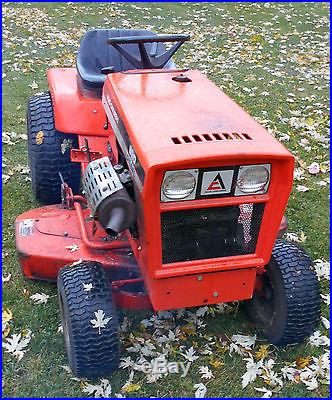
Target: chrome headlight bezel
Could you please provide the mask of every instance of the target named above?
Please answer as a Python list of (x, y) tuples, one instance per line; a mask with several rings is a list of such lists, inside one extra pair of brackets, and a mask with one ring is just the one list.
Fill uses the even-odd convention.
[[(234, 194), (236, 196), (253, 195), (258, 194), (262, 194), (266, 193), (269, 187), (271, 176), (271, 164), (255, 164), (253, 165), (247, 165), (239, 167), (238, 176), (236, 182), (236, 186)], [(256, 184), (256, 187), (253, 183), (251, 189), (249, 185), (250, 174), (254, 169), (258, 170), (261, 169), (261, 173), (266, 174), (266, 178)], [(245, 180), (247, 180), (247, 186), (249, 187), (245, 188)]]
[[(161, 187), (160, 193), (160, 197), (162, 202), (170, 202), (175, 201), (190, 200), (195, 199), (198, 179), (198, 169), (185, 169), (187, 170), (182, 170), (166, 171), (164, 175)], [(192, 176), (192, 185), (188, 188), (187, 192), (183, 193), (183, 195), (178, 194), (178, 195), (174, 194), (173, 196), (167, 193), (166, 185), (172, 183), (169, 181), (173, 178), (176, 182), (177, 175), (179, 180), (181, 176), (187, 175), (188, 177)], [(173, 183), (174, 186), (174, 180)]]

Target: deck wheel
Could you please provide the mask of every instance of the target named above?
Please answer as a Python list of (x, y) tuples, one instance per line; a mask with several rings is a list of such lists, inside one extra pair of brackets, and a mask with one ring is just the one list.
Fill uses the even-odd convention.
[[(75, 376), (92, 379), (105, 376), (117, 369), (119, 365), (119, 348), (118, 325), (116, 310), (113, 302), (111, 285), (101, 264), (96, 262), (85, 261), (77, 265), (65, 267), (59, 271), (58, 280), (58, 293), (65, 344), (69, 365)], [(102, 322), (101, 326), (94, 321), (98, 320), (98, 313)]]

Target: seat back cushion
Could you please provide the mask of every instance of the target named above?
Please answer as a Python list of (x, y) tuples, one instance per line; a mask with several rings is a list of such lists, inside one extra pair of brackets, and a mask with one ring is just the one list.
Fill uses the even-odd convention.
[[(101, 88), (105, 80), (106, 76), (101, 73), (101, 68), (113, 66), (115, 72), (137, 69), (128, 61), (112, 46), (107, 43), (107, 39), (117, 37), (137, 36), (156, 35), (148, 30), (107, 29), (88, 30), (82, 38), (76, 61), (77, 69), (79, 75), (85, 85), (90, 88)], [(148, 52), (160, 55), (165, 51), (165, 47), (163, 43), (147, 43), (145, 45)], [(135, 44), (124, 45), (127, 51), (131, 52), (136, 58), (140, 58), (138, 46)], [(165, 68), (175, 68), (174, 63), (170, 60), (165, 66)]]

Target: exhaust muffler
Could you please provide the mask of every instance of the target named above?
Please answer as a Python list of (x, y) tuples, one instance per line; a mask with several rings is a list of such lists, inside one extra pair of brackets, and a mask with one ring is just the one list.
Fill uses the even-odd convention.
[(84, 173), (82, 182), (86, 197), (93, 217), (98, 220), (101, 225), (106, 231), (110, 235), (121, 232), (133, 225), (136, 219), (136, 211), (135, 204), (124, 187), (118, 175), (108, 157), (106, 156), (89, 163)]

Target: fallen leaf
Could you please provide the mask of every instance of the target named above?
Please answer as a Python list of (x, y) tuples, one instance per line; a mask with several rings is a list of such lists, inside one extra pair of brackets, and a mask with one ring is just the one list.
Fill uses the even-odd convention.
[(264, 359), (268, 355), (269, 345), (260, 345), (257, 351), (255, 351), (254, 355), (256, 359), (256, 360), (260, 360)]
[(201, 374), (201, 378), (206, 379), (210, 379), (214, 377), (213, 373), (212, 372), (209, 368), (208, 366), (200, 366), (199, 369), (199, 373)]
[[(73, 245), (66, 246), (65, 249), (67, 249), (71, 251), (72, 252), (78, 251), (79, 250), (79, 246), (77, 244), (73, 244)], [(73, 264), (70, 265), (73, 266)]]
[(211, 359), (209, 362), (209, 364), (215, 368), (217, 368), (217, 369), (224, 365), (225, 364), (221, 361), (216, 359)]
[(306, 357), (300, 357), (296, 358), (295, 362), (298, 369), (303, 369), (309, 365), (312, 359), (311, 355)]
[(122, 391), (126, 393), (130, 393), (140, 390), (141, 386), (141, 384), (137, 383), (129, 383), (129, 384), (124, 386), (122, 389)]
[(94, 312), (96, 319), (94, 319), (90, 320), (90, 321), (94, 328), (98, 329), (98, 333), (101, 334), (101, 328), (107, 327), (106, 326), (107, 324), (112, 318), (113, 317), (105, 318), (105, 314), (103, 310), (96, 310), (98, 311)]
[(309, 344), (316, 347), (324, 346), (328, 346), (330, 343), (329, 339), (327, 336), (323, 335), (318, 331), (316, 331), (310, 336), (309, 340)]
[(6, 324), (7, 323), (11, 320), (12, 320), (13, 316), (13, 314), (11, 310), (7, 308), (4, 308), (2, 312), (2, 323)]
[(26, 351), (26, 348), (29, 343), (31, 339), (31, 331), (28, 331), (28, 335), (22, 338), (22, 334), (13, 334), (11, 338), (6, 338), (6, 342), (2, 342), (2, 347), (4, 347), (6, 352), (7, 352), (13, 355), (19, 360), (21, 360), (24, 355)]
[(272, 391), (265, 388), (255, 388), (257, 387), (253, 388), (257, 391), (264, 393), (265, 394), (261, 397), (264, 398), (269, 398), (271, 397), (273, 393)]
[(322, 316), (321, 319), (323, 325), (326, 329), (330, 329), (330, 321), (326, 318)]
[(315, 175), (319, 173), (320, 171), (320, 167), (318, 163), (317, 162), (313, 162), (308, 168), (308, 172), (313, 175)]
[(2, 337), (3, 339), (7, 337), (8, 337), (9, 333), (10, 333), (11, 329), (9, 325), (10, 324), (4, 323), (2, 325)]
[(207, 387), (202, 383), (197, 383), (199, 384), (195, 384), (194, 387), (196, 389), (195, 394), (195, 398), (204, 398), (207, 392)]
[(9, 273), (7, 276), (8, 277), (4, 277), (2, 274), (2, 283), (7, 282), (10, 280), (12, 274)]
[(93, 285), (92, 283), (88, 283), (88, 284), (83, 283), (84, 291), (87, 291), (88, 292), (92, 290), (93, 289)]
[(38, 133), (37, 131), (36, 138), (35, 140), (37, 145), (41, 145), (43, 143), (44, 139), (44, 133), (43, 131), (39, 131)]
[(50, 297), (49, 295), (42, 293), (37, 293), (35, 294), (30, 296), (30, 298), (38, 304), (46, 304), (48, 300)]
[(298, 192), (305, 192), (309, 191), (309, 188), (305, 186), (301, 185), (297, 185), (296, 189), (297, 189)]

